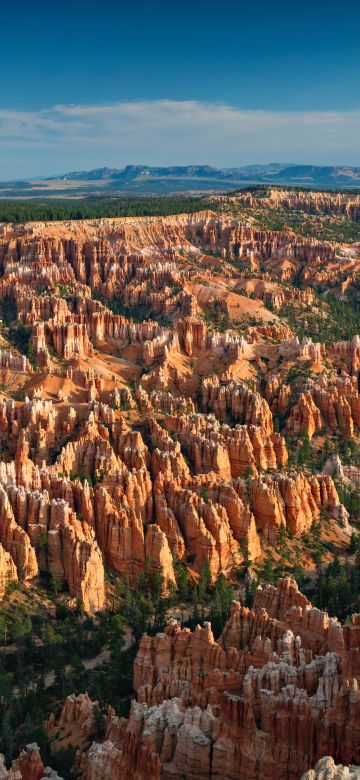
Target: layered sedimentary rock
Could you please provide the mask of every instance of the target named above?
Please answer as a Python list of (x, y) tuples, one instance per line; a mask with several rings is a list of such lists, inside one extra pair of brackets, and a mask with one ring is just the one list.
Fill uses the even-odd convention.
[(1, 780), (63, 780), (56, 771), (48, 767), (45, 768), (41, 757), (38, 745), (35, 743), (31, 743), (21, 752), (18, 758), (13, 761), (9, 770), (6, 767), (4, 756), (0, 754), (0, 776)]
[(313, 400), (311, 393), (302, 393), (297, 403), (292, 407), (291, 412), (286, 424), (288, 429), (294, 434), (305, 433), (311, 439), (315, 433), (321, 431), (323, 425), (320, 411)]
[[(289, 231), (259, 230), (253, 223), (211, 212), (172, 217), (104, 220), (5, 227), (0, 235), (0, 297), (4, 325), (0, 364), (3, 392), (0, 402), (0, 545), (1, 591), (12, 577), (33, 584), (43, 571), (64, 583), (73, 602), (78, 599), (92, 612), (105, 606), (105, 566), (136, 585), (149, 557), (153, 571), (163, 577), (164, 592), (175, 584), (174, 563), (179, 560), (197, 576), (206, 564), (214, 581), (221, 572), (232, 578), (245, 555), (255, 561), (269, 545), (277, 545), (282, 528), (298, 538), (325, 514), (336, 533), (340, 525), (351, 533), (331, 477), (289, 467), (289, 449), (284, 433), (291, 445), (306, 434), (314, 440), (325, 432), (341, 432), (356, 439), (360, 421), (358, 373), (360, 357), (359, 337), (325, 347), (320, 338), (300, 337), (273, 313), (291, 304), (305, 311), (316, 305), (314, 287), (323, 283), (326, 269), (339, 267), (337, 249), (329, 243), (302, 238)], [(336, 205), (324, 195), (313, 207), (329, 202), (331, 213), (351, 208), (343, 200)], [(11, 345), (11, 339), (24, 346), (27, 356)], [(254, 323), (252, 317), (267, 313), (268, 318)], [(299, 364), (304, 379), (296, 379)]]
[[(244, 545), (251, 560), (261, 555), (262, 544), (276, 544), (281, 527), (298, 537), (316, 521), (323, 510), (334, 522), (347, 520), (330, 477), (281, 472), (289, 460), (284, 437), (275, 431), (269, 402), (245, 383), (228, 381), (221, 385), (216, 377), (203, 382), (201, 404), (214, 410), (212, 414), (194, 413), (190, 401), (169, 393), (147, 393), (143, 390), (120, 395), (115, 408), (95, 399), (80, 409), (67, 404), (55, 405), (38, 397), (15, 404), (13, 400), (0, 401), (0, 429), (14, 458), (0, 468), (0, 542), (4, 549), (4, 579), (13, 576), (32, 582), (42, 570), (67, 583), (71, 596), (81, 600), (88, 611), (101, 609), (105, 602), (104, 563), (133, 582), (137, 582), (147, 558), (164, 579), (164, 589), (175, 583), (174, 560), (179, 559), (200, 573), (206, 562), (214, 579), (222, 572), (231, 575), (243, 558), (239, 546)], [(152, 407), (155, 416), (149, 415), (140, 430), (132, 429), (123, 416), (122, 397), (130, 409)], [(86, 389), (89, 383), (102, 394), (102, 380), (80, 370), (70, 375)], [(272, 405), (279, 389), (274, 381), (266, 392)], [(307, 404), (316, 418), (311, 395)], [(156, 420), (157, 403), (164, 405)], [(295, 405), (288, 420), (295, 421)], [(223, 423), (229, 413), (236, 419)]]
[(357, 780), (360, 776), (360, 767), (352, 766), (349, 767), (341, 765), (336, 765), (332, 757), (328, 756), (321, 759), (316, 765), (315, 769), (312, 769), (304, 773), (301, 780), (322, 780), (324, 777), (327, 780)]
[(204, 381), (202, 389), (202, 401), (204, 409), (210, 409), (221, 421), (226, 420), (227, 413), (231, 413), (234, 419), (241, 423), (259, 425), (264, 429), (267, 434), (272, 433), (273, 429), (272, 415), (267, 402), (260, 394), (252, 389), (244, 382), (239, 384), (232, 382), (221, 385), (217, 377), (213, 377)]
[(50, 738), (60, 738), (62, 733), (70, 726), (70, 731), (76, 727), (80, 732), (83, 739), (87, 738), (94, 735), (96, 731), (96, 714), (98, 702), (92, 702), (87, 693), (76, 696), (72, 694), (66, 698), (58, 720), (52, 712), (46, 724), (46, 730)]
[[(229, 619), (218, 642), (214, 640), (210, 625), (197, 626), (193, 632), (172, 621), (162, 634), (153, 637), (143, 636), (134, 667), (134, 684), (138, 700), (132, 702), (129, 720), (120, 719), (109, 713), (105, 738), (102, 743), (94, 743), (82, 758), (83, 780), (134, 778), (172, 778), (238, 780), (258, 780), (271, 775), (282, 780), (296, 780), (321, 758), (314, 771), (304, 774), (304, 778), (320, 777), (325, 769), (335, 778), (334, 762), (359, 763), (359, 693), (357, 687), (360, 671), (360, 651), (357, 619), (346, 627), (313, 607), (299, 591), (294, 581), (286, 579), (257, 591), (253, 611), (234, 602)], [(321, 759), (330, 753), (335, 760)]]
[[(305, 433), (311, 438), (318, 432), (327, 429), (332, 432), (339, 432), (346, 437), (353, 437), (359, 427), (360, 419), (360, 400), (357, 377), (344, 374), (340, 376), (328, 377), (322, 375), (317, 379), (308, 380), (306, 386), (306, 392), (301, 393), (297, 402), (291, 406), (290, 413), (286, 421), (286, 427), (293, 434)], [(276, 402), (279, 406), (281, 387), (276, 400), (276, 379), (268, 385), (267, 394), (273, 400), (273, 408), (277, 410)]]
[[(164, 595), (174, 591), (180, 565), (196, 580), (206, 571), (214, 583), (221, 573), (237, 584), (243, 561), (255, 562), (291, 537), (308, 565), (303, 543), (312, 527), (345, 545), (352, 531), (331, 474), (345, 481), (347, 473), (335, 459), (315, 473), (296, 458), (304, 443), (319, 455), (328, 435), (334, 450), (341, 437), (349, 438), (350, 460), (359, 443), (360, 339), (347, 327), (344, 339), (331, 344), (325, 324), (331, 313), (325, 296), (351, 296), (356, 287), (360, 264), (351, 248), (300, 236), (287, 229), (275, 231), (256, 227), (256, 219), (238, 216), (211, 212), (162, 218), (115, 219), (9, 226), (0, 229), (1, 375), (0, 436), (0, 598), (16, 578), (30, 587), (46, 572), (71, 606), (79, 600), (90, 614), (106, 607), (106, 569), (136, 588), (145, 569), (162, 585)], [(86, 694), (67, 698), (59, 717), (50, 716), (45, 727), (56, 750), (61, 748), (62, 734), (69, 733), (78, 748), (73, 773), (85, 780), (244, 780), (297, 780), (326, 756), (345, 766), (359, 762), (360, 680), (359, 615), (345, 625), (314, 608), (288, 579), (257, 591), (252, 610), (235, 601), (221, 637), (216, 641), (209, 623), (190, 631), (172, 620), (160, 635), (142, 637), (134, 668), (134, 697), (128, 719), (116, 717), (110, 705), (105, 720), (105, 738), (94, 742), (99, 710)], [(273, 191), (265, 199), (268, 208), (294, 207), (357, 221), (359, 205), (356, 196)], [(57, 776), (45, 767), (36, 746), (27, 747), (9, 770), (0, 761), (0, 775), (9, 780), (34, 780)], [(257, 209), (262, 198), (250, 193), (235, 195), (227, 203)], [(338, 772), (328, 759), (313, 772)]]
[(16, 565), (9, 551), (5, 551), (4, 547), (0, 544), (0, 598), (3, 596), (7, 585), (12, 581), (18, 578)]
[[(281, 189), (283, 190), (271, 189), (267, 196), (267, 203), (273, 208), (285, 207), (290, 208), (300, 209), (304, 211), (335, 214), (342, 214), (355, 221), (360, 221), (360, 200), (359, 195), (350, 195), (342, 193), (308, 192), (302, 192), (298, 189), (290, 190)], [(246, 195), (241, 198), (243, 203), (255, 206), (256, 201), (256, 195)]]
[[(220, 572), (231, 573), (241, 561), (239, 543), (245, 543), (250, 559), (261, 554), (260, 532), (262, 540), (275, 544), (281, 524), (296, 535), (309, 528), (323, 509), (338, 518), (340, 505), (330, 477), (282, 476), (265, 478), (263, 472), (287, 465), (287, 452), (283, 436), (272, 431), (272, 416), (267, 405), (265, 418), (258, 413), (259, 426), (252, 424), (253, 411), (248, 424), (233, 427), (221, 424), (213, 415), (167, 414), (159, 421), (152, 417), (148, 421), (149, 447), (145, 444), (141, 433), (132, 429), (120, 415), (117, 419), (112, 408), (97, 402), (80, 418), (73, 407), (61, 409), (37, 398), (19, 405), (7, 400), (0, 404), (1, 429), (14, 451), (14, 460), (0, 468), (0, 505), (3, 519), (0, 528), (0, 541), (4, 549), (4, 576), (16, 576), (30, 582), (44, 570), (67, 583), (72, 596), (81, 600), (88, 611), (95, 611), (105, 604), (104, 563), (136, 583), (148, 557), (164, 579), (164, 587), (175, 581), (173, 565), (176, 558), (185, 561), (189, 555), (197, 572), (207, 561), (214, 579)], [(254, 409), (262, 400), (258, 393), (240, 385), (245, 408)], [(58, 441), (64, 442), (52, 466), (47, 462)]]

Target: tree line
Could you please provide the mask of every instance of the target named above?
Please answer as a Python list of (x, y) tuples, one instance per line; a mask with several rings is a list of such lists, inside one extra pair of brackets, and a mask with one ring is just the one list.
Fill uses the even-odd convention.
[(69, 199), (52, 199), (0, 200), (0, 222), (17, 224), (30, 221), (48, 221), (71, 220), (125, 217), (164, 216), (182, 213), (192, 213), (204, 209), (214, 209), (214, 204), (200, 197), (181, 196), (121, 197), (108, 197), (91, 197), (73, 200)]

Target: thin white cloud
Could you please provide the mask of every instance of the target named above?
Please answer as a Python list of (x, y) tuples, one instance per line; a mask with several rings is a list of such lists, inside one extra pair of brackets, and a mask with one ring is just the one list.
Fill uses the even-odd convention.
[(58, 105), (39, 111), (15, 111), (0, 109), (0, 179), (46, 174), (107, 164), (119, 167), (128, 163), (169, 164), (208, 163), (219, 166), (229, 166), (273, 160), (325, 164), (341, 163), (360, 165), (360, 111), (335, 112), (331, 111), (274, 112), (259, 110), (244, 110), (223, 104), (194, 101), (161, 100), (117, 103), (91, 106), (71, 105)]

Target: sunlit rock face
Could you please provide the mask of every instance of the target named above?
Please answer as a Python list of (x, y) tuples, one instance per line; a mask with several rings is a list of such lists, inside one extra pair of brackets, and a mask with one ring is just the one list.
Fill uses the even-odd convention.
[[(201, 212), (173, 217), (103, 220), (7, 226), (0, 235), (0, 298), (5, 319), (4, 342), (0, 351), (0, 372), (9, 391), (0, 400), (0, 434), (5, 454), (0, 466), (0, 565), (2, 582), (15, 578), (33, 584), (44, 571), (65, 584), (71, 600), (80, 600), (89, 613), (105, 607), (105, 566), (136, 585), (148, 559), (164, 580), (164, 592), (175, 585), (174, 564), (177, 559), (199, 574), (206, 563), (214, 581), (221, 572), (231, 578), (247, 552), (248, 560), (256, 560), (267, 546), (276, 545), (282, 529), (299, 538), (325, 513), (334, 526), (348, 523), (330, 473), (310, 474), (306, 468), (290, 468), (286, 437), (315, 439), (328, 431), (354, 438), (360, 423), (359, 388), (356, 372), (360, 354), (359, 337), (329, 345), (306, 336), (300, 339), (275, 313), (290, 303), (305, 309), (315, 305), (314, 289), (320, 268), (332, 268), (337, 261), (335, 246), (287, 233), (262, 230), (230, 216)], [(234, 323), (254, 306), (262, 308), (263, 324), (240, 327)], [(314, 201), (314, 206), (353, 214), (350, 204), (325, 197)], [(16, 322), (27, 356), (6, 340), (9, 320)], [(302, 387), (294, 393), (287, 375), (296, 364), (303, 370)], [(291, 286), (293, 274), (302, 279), (302, 286)], [(277, 209), (276, 194), (268, 201)], [(306, 376), (309, 365), (317, 369)]]
[[(272, 773), (281, 780), (356, 777), (356, 770), (334, 765), (339, 761), (349, 764), (359, 762), (358, 722), (359, 696), (356, 679), (360, 674), (358, 624), (356, 618), (346, 627), (311, 605), (292, 579), (282, 579), (277, 585), (258, 589), (252, 611), (233, 601), (230, 616), (217, 643), (208, 622), (192, 631), (173, 621), (156, 637), (143, 636), (134, 666), (134, 687), (138, 696), (133, 702), (128, 720), (109, 713), (104, 742), (94, 742), (81, 759), (84, 780), (103, 777), (107, 780), (133, 777), (140, 778), (207, 778), (227, 780), (251, 778), (258, 780)], [(311, 761), (316, 764), (315, 770), (307, 770)], [(337, 760), (327, 757), (330, 750)], [(338, 736), (334, 742), (335, 723)]]
[[(245, 192), (226, 202), (246, 206), (250, 218), (210, 211), (159, 218), (108, 219), (7, 226), (0, 230), (0, 297), (2, 320), (0, 354), (0, 599), (13, 579), (33, 588), (44, 575), (61, 589), (64, 602), (93, 615), (109, 606), (110, 580), (123, 577), (134, 590), (149, 572), (159, 583), (165, 596), (176, 591), (179, 564), (197, 581), (205, 570), (213, 584), (221, 574), (239, 586), (239, 569), (246, 560), (251, 577), (267, 555), (277, 557), (285, 534), (311, 569), (305, 539), (323, 529), (346, 549), (352, 529), (340, 498), (357, 477), (351, 456), (360, 440), (360, 335), (329, 339), (325, 326), (332, 313), (326, 302), (328, 294), (344, 301), (356, 284), (360, 261), (350, 248), (298, 235), (290, 229), (276, 231), (256, 226), (255, 209), (295, 208), (359, 221), (359, 200), (354, 196), (272, 190), (262, 199)], [(360, 760), (360, 674), (359, 615), (345, 625), (311, 605), (291, 578), (257, 589), (252, 610), (236, 600), (218, 641), (207, 622), (191, 631), (171, 619), (157, 636), (143, 635), (134, 664), (134, 696), (128, 718), (117, 717), (110, 704), (102, 713), (106, 733), (98, 735), (99, 705), (85, 693), (70, 696), (47, 718), (46, 731), (56, 752), (64, 729), (77, 749), (73, 775), (85, 780), (288, 780), (353, 777)], [(45, 765), (36, 744), (27, 746), (9, 767), (0, 757), (0, 777), (9, 780), (62, 780)], [(343, 463), (334, 445), (345, 440), (346, 448)]]

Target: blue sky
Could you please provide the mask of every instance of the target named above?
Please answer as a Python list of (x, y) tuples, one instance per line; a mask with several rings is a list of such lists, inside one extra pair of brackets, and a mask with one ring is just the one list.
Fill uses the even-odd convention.
[(359, 48), (360, 6), (355, 0), (344, 3), (320, 0), (301, 2), (226, 2), (123, 2), (64, 0), (60, 3), (23, 1), (2, 7), (0, 61), (0, 179), (47, 174), (102, 165), (121, 166), (128, 163), (170, 164), (205, 163), (222, 166), (271, 161), (309, 162), (323, 164), (342, 163), (360, 165), (360, 63)]

